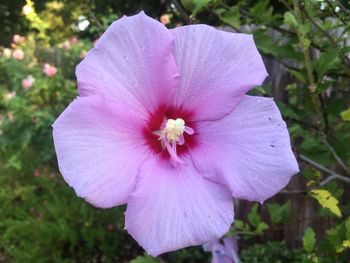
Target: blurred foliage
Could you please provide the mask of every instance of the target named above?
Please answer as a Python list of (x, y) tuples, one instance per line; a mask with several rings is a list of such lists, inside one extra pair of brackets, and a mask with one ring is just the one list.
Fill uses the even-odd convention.
[[(76, 66), (111, 22), (124, 14), (131, 15), (143, 9), (151, 16), (157, 19), (168, 13), (170, 20), (168, 28), (193, 23), (204, 23), (219, 27), (225, 30), (253, 34), (257, 47), (268, 63), (272, 62), (279, 65), (279, 71), (270, 73), (271, 78), (251, 93), (262, 96), (275, 96), (279, 107), (291, 133), (294, 150), (300, 162), (301, 171), (298, 180), (297, 188), (289, 187), (283, 194), (285, 202), (269, 201), (263, 205), (254, 204), (245, 217), (237, 218), (228, 235), (239, 237), (240, 255), (242, 262), (350, 262), (350, 206), (347, 201), (349, 197), (350, 167), (350, 44), (349, 32), (350, 10), (348, 1), (294, 0), (271, 1), (267, 0), (246, 1), (214, 0), (151, 1), (94, 0), (20, 1), (3, 0), (0, 4), (0, 16), (2, 23), (0, 30), (1, 47), (0, 72), (0, 262), (132, 262), (136, 263), (171, 262), (210, 262), (210, 255), (198, 247), (165, 254), (156, 260), (144, 255), (142, 250), (123, 230), (123, 207), (102, 210), (94, 208), (75, 196), (73, 190), (68, 187), (58, 173), (51, 135), (51, 124), (77, 94), (74, 72)], [(317, 210), (304, 223), (301, 233), (289, 233), (299, 238), (293, 248), (273, 235), (287, 225), (292, 226), (298, 219), (296, 214), (292, 196), (302, 196)], [(57, 68), (57, 73), (49, 77), (43, 70), (46, 63)], [(24, 88), (21, 82), (30, 75), (35, 79), (31, 87)], [(12, 37), (15, 33), (25, 35), (25, 40), (12, 44)], [(319, 220), (327, 220), (326, 230), (320, 233), (317, 229)], [(275, 73), (285, 76), (285, 81), (277, 86)], [(24, 58), (14, 57), (23, 50)]]
[(259, 244), (255, 244), (247, 248), (242, 250), (240, 254), (242, 262), (257, 263), (278, 263), (293, 262), (304, 263), (309, 262), (307, 259), (307, 254), (301, 250), (293, 249), (288, 249), (286, 245), (282, 242), (283, 243), (277, 242), (269, 242), (263, 245)]

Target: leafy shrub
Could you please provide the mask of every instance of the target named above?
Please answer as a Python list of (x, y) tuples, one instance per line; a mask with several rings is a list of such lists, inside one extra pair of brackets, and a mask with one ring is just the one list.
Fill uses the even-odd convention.
[[(0, 262), (210, 262), (210, 255), (198, 247), (165, 254), (158, 259), (152, 259), (143, 255), (143, 251), (123, 230), (123, 207), (105, 210), (93, 208), (75, 195), (59, 175), (51, 137), (51, 124), (63, 110), (77, 95), (75, 76), (75, 67), (93, 45), (93, 41), (110, 23), (124, 12), (130, 13), (145, 9), (155, 16), (167, 13), (170, 27), (191, 23), (206, 23), (227, 30), (253, 34), (256, 44), (269, 66), (270, 78), (251, 93), (263, 96), (274, 96), (291, 133), (294, 150), (299, 160), (301, 172), (287, 189), (276, 199), (261, 206), (254, 204), (250, 210), (241, 211), (229, 234), (239, 237), (240, 255), (242, 262), (350, 262), (350, 207), (348, 203), (350, 175), (350, 70), (349, 25), (350, 15), (349, 4), (344, 1), (276, 1), (260, 0), (256, 1), (190, 0), (155, 3), (146, 0), (141, 3), (122, 1), (108, 2), (91, 1), (91, 5), (86, 5), (85, 1), (63, 1), (41, 1), (41, 11), (20, 17), (27, 22), (15, 26), (26, 32), (25, 41), (0, 48), (0, 223)], [(87, 29), (80, 32), (78, 42), (74, 36), (82, 12), (91, 23)], [(57, 68), (57, 72), (50, 77), (43, 70), (46, 63)], [(284, 233), (283, 237), (289, 241), (281, 242), (281, 229), (287, 230), (296, 225), (299, 231)], [(24, 88), (22, 81), (30, 76), (29, 80), (35, 80), (30, 87)], [(240, 203), (237, 209), (246, 208), (246, 203)], [(35, 8), (34, 3), (28, 0), (27, 4)], [(311, 218), (304, 219), (307, 210)], [(15, 14), (22, 13), (15, 9)]]

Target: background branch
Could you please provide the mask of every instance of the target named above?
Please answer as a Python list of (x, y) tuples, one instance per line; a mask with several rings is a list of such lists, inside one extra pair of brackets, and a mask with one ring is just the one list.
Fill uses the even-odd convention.
[(350, 176), (350, 170), (347, 166), (339, 156), (336, 152), (334, 148), (328, 143), (326, 139), (322, 139), (322, 141), (324, 144), (330, 151), (338, 163), (343, 169), (347, 174), (348, 175)]
[(320, 182), (320, 186), (323, 186), (329, 182), (336, 179), (340, 180), (347, 183), (350, 183), (350, 178), (346, 177), (335, 172), (312, 160), (307, 157), (303, 155), (299, 155), (300, 159), (311, 165), (318, 170), (330, 175), (332, 176), (326, 178), (324, 181)]
[(188, 15), (180, 3), (176, 0), (172, 0), (172, 2), (174, 5), (176, 9), (179, 13), (183, 19), (186, 23), (187, 24), (192, 24), (192, 20), (191, 19), (189, 15), (188, 17)]

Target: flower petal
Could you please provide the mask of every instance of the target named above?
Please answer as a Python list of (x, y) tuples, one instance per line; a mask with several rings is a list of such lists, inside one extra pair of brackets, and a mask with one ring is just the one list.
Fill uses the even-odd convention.
[(130, 108), (126, 108), (121, 102), (108, 100), (99, 96), (91, 96), (87, 97), (80, 97), (71, 103), (68, 107), (59, 117), (53, 125), (53, 136), (60, 170), (67, 183), (74, 188), (78, 196), (82, 197), (95, 206), (106, 208), (125, 203), (130, 192), (134, 190), (135, 178), (139, 167), (143, 161), (148, 156), (145, 152), (141, 133), (143, 120), (140, 114)]
[(228, 251), (224, 246), (218, 242), (213, 245), (212, 255), (212, 259), (211, 263), (235, 263), (231, 257), (229, 256)]
[(174, 38), (167, 28), (157, 21), (147, 16), (142, 12), (137, 15), (129, 17), (124, 17), (114, 22), (99, 39), (95, 48), (90, 51), (87, 56), (78, 66), (76, 72), (80, 95), (83, 96), (100, 93), (110, 96), (119, 97), (123, 101), (131, 105), (152, 111), (156, 109), (160, 102), (164, 104), (171, 101), (175, 89), (178, 85), (179, 77), (177, 69), (172, 53)]
[(175, 168), (170, 163), (157, 159), (152, 159), (145, 162), (141, 168), (135, 192), (131, 194), (128, 204), (126, 214), (126, 229), (150, 255), (155, 256), (165, 252), (171, 251), (185, 247), (200, 244), (222, 236), (229, 230), (230, 225), (233, 221), (233, 201), (228, 189), (203, 178), (198, 174), (190, 162)]
[(220, 31), (205, 25), (193, 25), (189, 26), (179, 27), (171, 30), (175, 37), (175, 43), (174, 56), (180, 72), (181, 78), (180, 87), (175, 94), (174, 105), (179, 108), (182, 107), (189, 111), (194, 111), (196, 120), (211, 120), (220, 118), (231, 112), (246, 92), (252, 88), (261, 84), (266, 77), (267, 73), (261, 57), (256, 48), (252, 35), (231, 33)]
[(260, 97), (245, 96), (232, 113), (221, 120), (210, 122), (198, 122), (197, 135), (199, 143), (198, 147), (191, 150), (191, 155), (197, 169), (206, 174), (206, 177), (227, 185), (232, 192), (234, 197), (261, 202), (274, 195), (287, 185), (292, 175), (298, 172), (298, 165), (291, 149), (290, 140), (287, 128), (273, 99)]

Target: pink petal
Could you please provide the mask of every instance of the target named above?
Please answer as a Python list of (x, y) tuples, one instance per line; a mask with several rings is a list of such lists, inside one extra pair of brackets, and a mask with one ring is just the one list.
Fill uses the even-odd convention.
[(235, 263), (228, 253), (227, 249), (221, 244), (217, 242), (217, 243), (214, 244), (212, 250), (212, 259), (211, 263)]
[(233, 221), (233, 204), (231, 195), (226, 188), (202, 178), (196, 171), (190, 162), (187, 159), (185, 164), (175, 168), (168, 162), (165, 162), (158, 159), (152, 159), (145, 162), (140, 170), (136, 190), (129, 198), (126, 214), (126, 229), (150, 255), (155, 256), (165, 252), (171, 251), (189, 246), (198, 245), (211, 240), (223, 236), (229, 229), (230, 225)]
[(154, 111), (161, 103), (165, 104), (171, 101), (175, 89), (178, 85), (179, 77), (177, 69), (172, 53), (174, 38), (167, 28), (156, 20), (152, 19), (142, 12), (137, 15), (129, 17), (123, 17), (112, 24), (100, 38), (95, 48), (90, 51), (87, 56), (78, 66), (76, 71), (80, 95), (84, 96), (99, 93), (117, 97), (131, 105), (151, 111)]
[(291, 149), (290, 140), (287, 128), (273, 99), (260, 97), (245, 96), (231, 114), (220, 120), (211, 122), (201, 122), (198, 124), (197, 133), (199, 143), (198, 147), (192, 149), (191, 155), (197, 169), (206, 174), (208, 178), (227, 185), (230, 189), (234, 197), (261, 202), (274, 195), (287, 185), (292, 175), (298, 172), (298, 165)]
[(98, 96), (90, 96), (88, 97), (80, 97), (71, 103), (59, 117), (53, 125), (53, 136), (60, 170), (67, 183), (74, 188), (78, 196), (82, 197), (95, 206), (106, 208), (126, 203), (127, 197), (134, 188), (136, 174), (140, 165), (148, 156), (145, 152), (141, 126), (144, 121), (141, 114), (135, 111), (118, 101), (108, 100)]
[(193, 25), (189, 26), (179, 27), (171, 30), (175, 37), (175, 47), (174, 54), (176, 62), (180, 71), (181, 81), (181, 86), (175, 94), (174, 103), (176, 107), (181, 108), (182, 107), (189, 111), (194, 111), (196, 120), (210, 120), (220, 118), (231, 112), (246, 92), (252, 88), (261, 84), (267, 75), (266, 70), (260, 55), (257, 50), (252, 35), (231, 33), (220, 31), (205, 25)]

